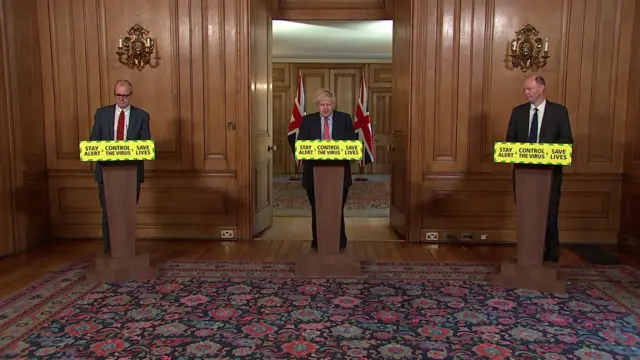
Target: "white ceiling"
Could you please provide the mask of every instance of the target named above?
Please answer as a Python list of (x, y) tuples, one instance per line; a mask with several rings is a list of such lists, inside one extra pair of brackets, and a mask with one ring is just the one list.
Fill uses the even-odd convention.
[(278, 62), (390, 62), (392, 51), (392, 20), (352, 21), (295, 21), (273, 20), (273, 38), (272, 47), (273, 61)]

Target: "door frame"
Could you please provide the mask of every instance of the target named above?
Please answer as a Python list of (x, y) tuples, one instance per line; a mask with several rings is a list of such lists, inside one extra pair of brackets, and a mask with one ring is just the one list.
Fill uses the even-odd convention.
[[(421, 28), (426, 25), (415, 24), (415, 8), (421, 8), (420, 0), (387, 0), (384, 4), (393, 4), (392, 19), (397, 19), (399, 10), (410, 14), (404, 32), (410, 45), (409, 71), (409, 84), (397, 84), (394, 80), (393, 93), (403, 93), (408, 99), (409, 108), (406, 129), (406, 146), (399, 146), (404, 153), (404, 189), (404, 209), (400, 212), (404, 215), (405, 231), (405, 242), (420, 242), (421, 225), (420, 192), (423, 178), (420, 163), (422, 147), (421, 142), (413, 139), (412, 134), (422, 134), (422, 123), (414, 120), (422, 109), (419, 100), (424, 90), (419, 88), (424, 82), (424, 75), (417, 66), (419, 54), (415, 51), (414, 27), (418, 26)], [(248, 20), (249, 0), (244, 0), (246, 14), (238, 19), (238, 41), (240, 48), (247, 51), (240, 51), (237, 79), (247, 86), (239, 97), (237, 107), (238, 121), (237, 127), (239, 152), (237, 176), (238, 186), (238, 240), (254, 240), (253, 221), (255, 202), (253, 167), (253, 129), (250, 120), (251, 89), (250, 84), (250, 58), (251, 35)], [(376, 20), (389, 19), (389, 9), (374, 16), (361, 10), (326, 9), (322, 11), (323, 16), (315, 18), (325, 20)], [(282, 11), (271, 7), (272, 19), (295, 20), (310, 20), (307, 10)], [(417, 73), (420, 77), (417, 84), (413, 82)], [(273, 1), (274, 6), (278, 6), (279, 1)], [(394, 22), (394, 39), (396, 30), (396, 22)], [(395, 65), (391, 73), (395, 73)], [(344, 13), (350, 12), (350, 16)]]

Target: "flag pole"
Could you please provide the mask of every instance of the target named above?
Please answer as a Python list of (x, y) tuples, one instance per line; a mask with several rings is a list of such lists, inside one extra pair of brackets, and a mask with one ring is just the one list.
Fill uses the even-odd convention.
[(359, 162), (359, 176), (354, 180), (359, 181), (368, 181), (368, 178), (365, 176), (364, 171), (364, 166), (362, 162)]
[(290, 177), (290, 180), (294, 181), (300, 180), (299, 173), (299, 167), (298, 167), (296, 159), (294, 157), (294, 165), (295, 173), (294, 175)]

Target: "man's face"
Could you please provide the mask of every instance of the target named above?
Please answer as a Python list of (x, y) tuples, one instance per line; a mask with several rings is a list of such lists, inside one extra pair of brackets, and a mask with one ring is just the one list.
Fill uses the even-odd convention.
[(130, 103), (131, 94), (132, 90), (128, 85), (124, 84), (117, 84), (114, 89), (114, 93), (116, 104), (121, 108), (126, 108)]
[(529, 102), (534, 103), (540, 98), (543, 92), (544, 87), (540, 85), (536, 82), (534, 78), (530, 78), (525, 81), (524, 86), (524, 92), (525, 96)]
[(327, 117), (331, 115), (333, 110), (333, 105), (330, 99), (320, 99), (317, 105), (318, 106), (318, 110), (322, 116), (326, 118)]

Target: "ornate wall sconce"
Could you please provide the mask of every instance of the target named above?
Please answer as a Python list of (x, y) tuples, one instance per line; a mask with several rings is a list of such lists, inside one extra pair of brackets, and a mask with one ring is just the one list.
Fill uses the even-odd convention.
[(119, 62), (127, 66), (131, 69), (135, 68), (141, 72), (146, 65), (152, 68), (158, 67), (155, 65), (151, 64), (150, 60), (155, 48), (155, 41), (147, 36), (149, 32), (148, 30), (137, 24), (136, 24), (128, 30), (128, 36), (123, 39), (119, 39), (118, 49), (116, 53), (118, 57)]
[(516, 39), (511, 41), (510, 46), (511, 63), (514, 68), (520, 68), (523, 72), (527, 72), (528, 70), (535, 71), (545, 66), (549, 57), (548, 50), (548, 37), (544, 41), (544, 45), (542, 39), (538, 37), (539, 31), (533, 26), (528, 24), (516, 32)]

